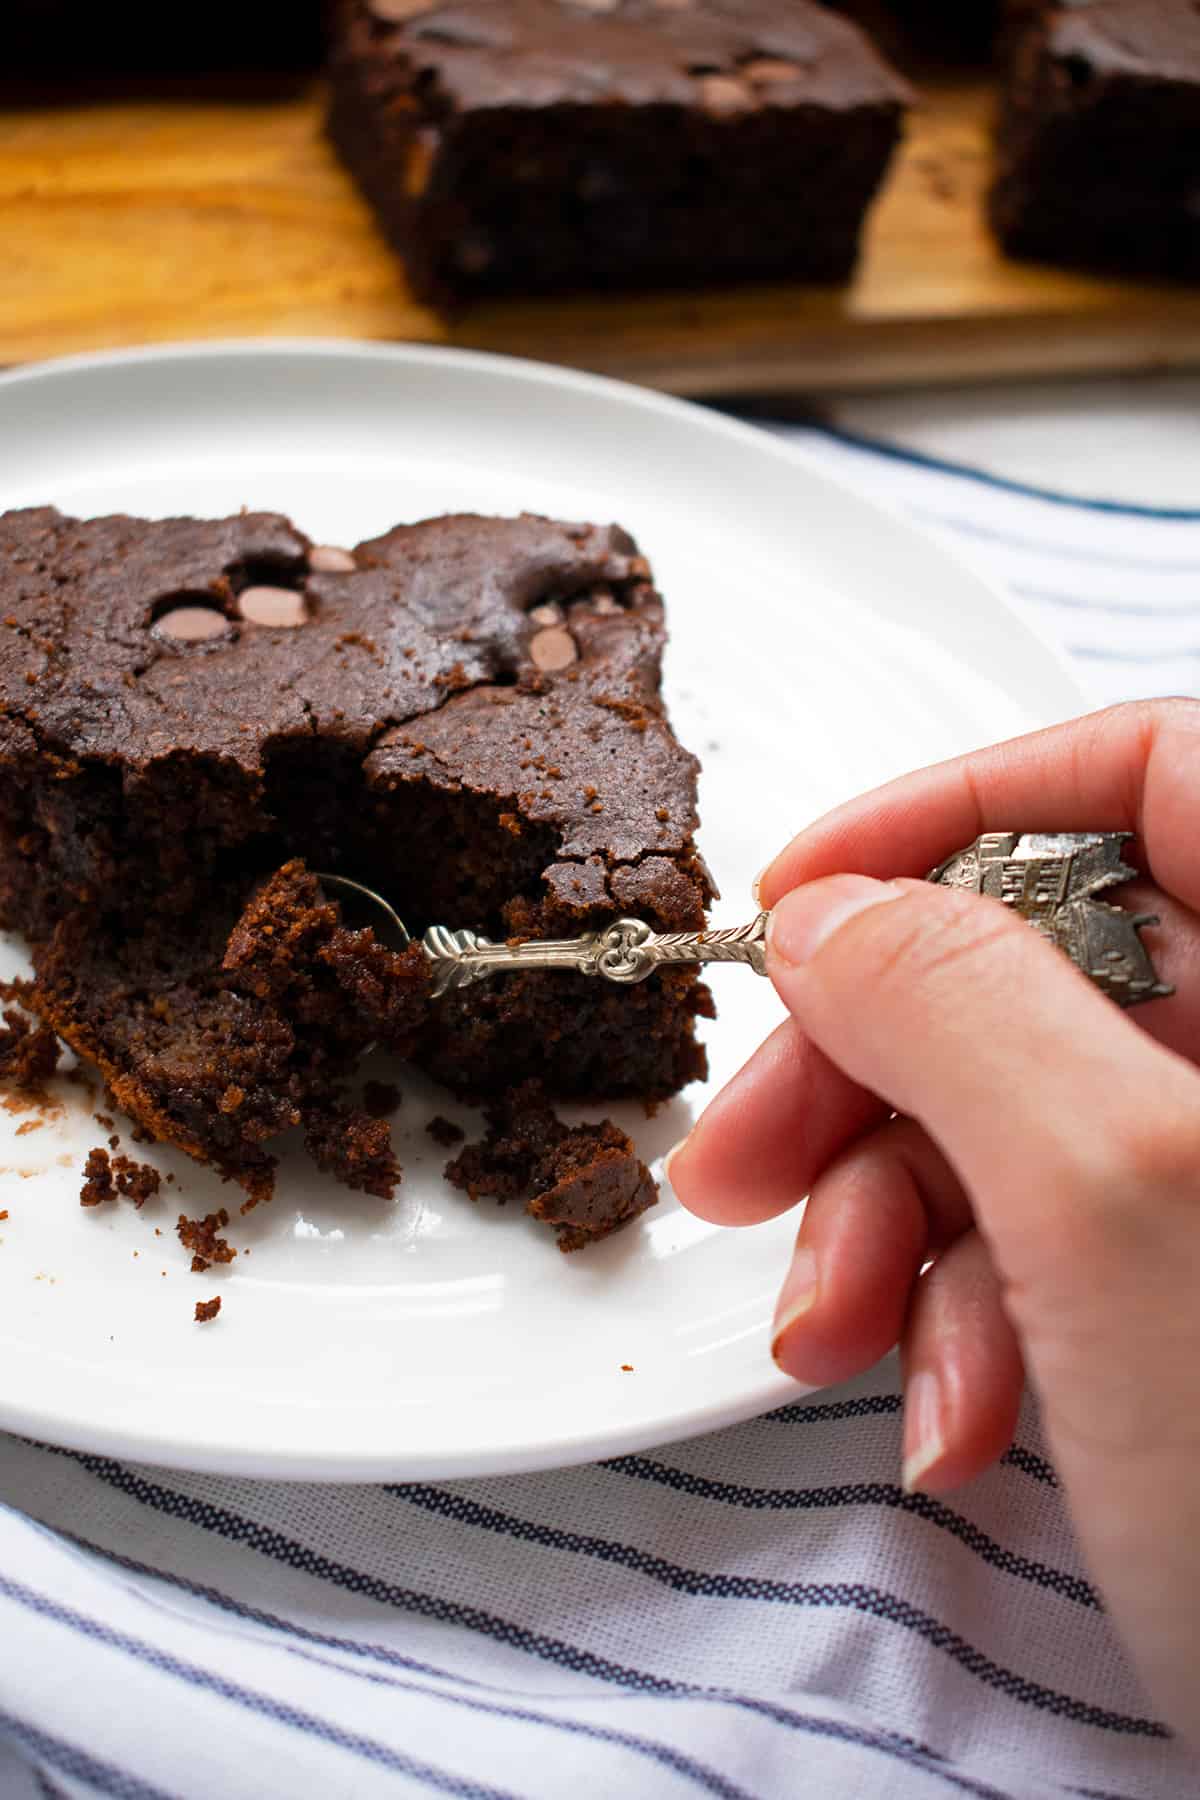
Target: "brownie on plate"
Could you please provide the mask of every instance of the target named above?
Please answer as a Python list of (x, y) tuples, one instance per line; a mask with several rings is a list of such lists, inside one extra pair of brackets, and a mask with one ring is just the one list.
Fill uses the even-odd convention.
[(857, 27), (810, 0), (457, 0), (341, 0), (334, 22), (330, 132), (400, 255), (416, 293), (435, 304), (501, 292), (700, 284), (776, 276), (838, 282), (852, 270), (865, 211), (880, 182), (899, 133), (907, 91)]
[(1039, 5), (1017, 0), (1008, 29), (1004, 102), (998, 132), (999, 163), (990, 205), (994, 226), (1005, 249), (1015, 256), (1189, 279), (1200, 279), (1200, 11), (1192, 0), (1094, 0), (1084, 5)]
[[(635, 543), (620, 528), (457, 515), (399, 527), (354, 549), (314, 545), (281, 516), (247, 513), (224, 520), (71, 519), (47, 507), (0, 516), (0, 922), (33, 942), (40, 1011), (96, 1063), (140, 1123), (252, 1184), (266, 1161), (260, 1147), (287, 1124), (302, 1124), (317, 1160), (338, 1161), (343, 1077), (368, 1040), (388, 1045), (467, 1097), (501, 1093), (532, 1078), (552, 1097), (662, 1099), (705, 1071), (693, 1024), (712, 1002), (691, 968), (667, 969), (631, 990), (573, 974), (518, 973), (428, 1002), (421, 952), (398, 955), (342, 922), (310, 872), (341, 872), (382, 890), (415, 935), (434, 922), (502, 938), (570, 935), (628, 913), (668, 931), (701, 928), (713, 889), (694, 843), (697, 762), (674, 738), (659, 695), (664, 609)], [(378, 1138), (355, 1120), (356, 1185), (386, 1186)]]

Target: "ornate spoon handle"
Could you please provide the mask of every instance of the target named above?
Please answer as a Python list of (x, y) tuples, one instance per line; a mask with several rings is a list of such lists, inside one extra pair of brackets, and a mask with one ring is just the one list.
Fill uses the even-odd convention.
[(730, 929), (658, 935), (645, 921), (624, 917), (597, 931), (571, 939), (531, 941), (517, 945), (499, 944), (470, 931), (433, 926), (425, 933), (421, 943), (433, 967), (432, 993), (435, 997), (503, 972), (534, 969), (566, 969), (624, 984), (639, 983), (663, 965), (740, 961), (765, 976), (765, 912), (748, 924)]
[(1123, 1007), (1173, 994), (1175, 988), (1160, 981), (1139, 932), (1160, 922), (1156, 914), (1133, 914), (1096, 896), (1137, 876), (1138, 871), (1123, 861), (1123, 847), (1132, 833), (1095, 831), (1079, 833), (1032, 833), (998, 832), (985, 834), (932, 871), (928, 880), (990, 896), (1010, 907), (1063, 951), (1101, 990)]
[[(1175, 991), (1160, 981), (1139, 934), (1144, 926), (1159, 923), (1155, 915), (1135, 915), (1097, 897), (1102, 891), (1133, 878), (1138, 872), (1121, 859), (1128, 832), (1022, 833), (988, 833), (929, 873), (930, 881), (991, 896), (1006, 904), (1062, 950), (1104, 992), (1124, 1007)], [(625, 917), (593, 932), (569, 939), (500, 944), (471, 931), (432, 925), (420, 941), (432, 968), (431, 992), (436, 997), (507, 971), (564, 969), (625, 984), (641, 982), (662, 966), (719, 962), (741, 963), (765, 976), (765, 938), (768, 914), (761, 913), (749, 923), (735, 928), (659, 935), (644, 921)], [(344, 905), (367, 909), (367, 920), (399, 948), (411, 941), (402, 921), (380, 894), (344, 877), (324, 874), (320, 878)]]

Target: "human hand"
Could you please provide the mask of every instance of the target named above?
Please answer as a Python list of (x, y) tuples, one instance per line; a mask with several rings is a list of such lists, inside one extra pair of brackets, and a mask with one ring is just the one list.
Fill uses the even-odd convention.
[[(943, 1492), (984, 1469), (1010, 1442), (1025, 1372), (1040, 1398), (1046, 1432), (1091, 1567), (1158, 1703), (1177, 1728), (1196, 1734), (1200, 1711), (1200, 1074), (1192, 1062), (1200, 1050), (1200, 702), (1172, 701), (1118, 708), (901, 779), (804, 831), (759, 878), (760, 903), (772, 909), (767, 968), (791, 1016), (712, 1103), (671, 1159), (669, 1175), (683, 1205), (728, 1226), (763, 1221), (810, 1197), (777, 1308), (774, 1353), (784, 1371), (813, 1386), (847, 1379), (900, 1343), (905, 1380), (905, 1485)], [(1161, 913), (1163, 929), (1149, 939), (1158, 973), (1179, 992), (1124, 1014), (1049, 944), (994, 901), (912, 880), (985, 830), (1132, 829), (1145, 879), (1120, 895), (1132, 909)]]

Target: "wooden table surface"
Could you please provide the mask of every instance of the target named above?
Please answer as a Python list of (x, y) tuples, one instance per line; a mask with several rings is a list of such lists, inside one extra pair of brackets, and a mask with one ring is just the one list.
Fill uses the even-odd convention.
[(320, 84), (275, 97), (235, 98), (217, 89), (178, 98), (101, 98), (70, 105), (10, 105), (0, 115), (0, 363), (170, 339), (270, 335), (348, 336), (451, 344), (538, 356), (693, 395), (802, 391), (1039, 373), (1145, 369), (1200, 363), (1200, 291), (1101, 279), (1014, 264), (1001, 258), (986, 230), (980, 205), (988, 174), (990, 92), (980, 79), (928, 82), (885, 192), (872, 215), (862, 262), (853, 284), (836, 290), (779, 285), (699, 294), (495, 303), (479, 306), (451, 325), (416, 303), (364, 205), (323, 140)]

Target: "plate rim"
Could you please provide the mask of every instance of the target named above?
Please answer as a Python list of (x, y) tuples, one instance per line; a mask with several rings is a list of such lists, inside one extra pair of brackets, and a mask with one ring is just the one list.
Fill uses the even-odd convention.
[[(1061, 645), (994, 580), (926, 525), (909, 517), (898, 501), (874, 496), (826, 465), (817, 445), (804, 444), (689, 400), (621, 380), (530, 358), (449, 346), (313, 337), (191, 339), (48, 358), (0, 372), (0, 403), (30, 389), (98, 371), (228, 361), (384, 363), (401, 368), (452, 367), (468, 378), (473, 374), (537, 385), (560, 394), (599, 397), (698, 428), (732, 448), (748, 445), (804, 472), (807, 479), (847, 497), (899, 530), (944, 568), (1004, 616), (1015, 637), (1036, 645), (1083, 710), (1093, 704), (1078, 671)], [(90, 1425), (82, 1397), (78, 1416), (44, 1418), (18, 1395), (0, 1391), (0, 1428), (88, 1455), (115, 1456), (181, 1471), (234, 1476), (336, 1483), (404, 1479), (457, 1479), (550, 1470), (671, 1444), (744, 1422), (819, 1390), (799, 1386), (769, 1365), (734, 1400), (692, 1402), (659, 1427), (616, 1419), (571, 1437), (542, 1441), (525, 1432), (520, 1445), (444, 1454), (436, 1449), (416, 1453), (394, 1442), (363, 1455), (335, 1449), (319, 1454), (293, 1447), (253, 1448), (189, 1443), (185, 1430), (165, 1436), (157, 1424)]]

